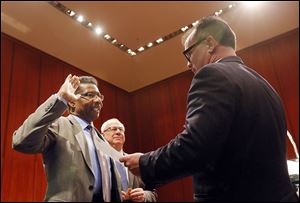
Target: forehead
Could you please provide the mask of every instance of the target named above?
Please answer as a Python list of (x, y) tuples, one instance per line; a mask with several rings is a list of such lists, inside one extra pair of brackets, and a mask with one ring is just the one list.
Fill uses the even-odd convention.
[(80, 91), (83, 92), (100, 92), (98, 88), (95, 84), (85, 83), (84, 84), (80, 84)]
[(123, 127), (123, 126), (120, 122), (114, 121), (116, 122), (112, 122), (107, 125), (107, 127), (121, 127), (119, 126)]

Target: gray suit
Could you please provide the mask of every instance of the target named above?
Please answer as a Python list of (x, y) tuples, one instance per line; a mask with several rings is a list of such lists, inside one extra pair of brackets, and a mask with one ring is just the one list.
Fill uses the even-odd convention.
[(145, 198), (145, 202), (156, 202), (158, 197), (158, 196), (155, 189), (151, 189), (146, 188), (145, 184), (143, 182), (140, 177), (136, 176), (133, 174), (128, 170), (128, 188), (133, 188), (131, 189), (138, 188), (143, 188), (144, 190)]
[(145, 185), (139, 177), (134, 175), (129, 171), (128, 172), (128, 177), (129, 181), (128, 186), (130, 188), (142, 188), (144, 189), (145, 197), (145, 202), (156, 202), (158, 196), (155, 190), (156, 189), (150, 190), (145, 189)]
[[(38, 153), (42, 153), (48, 184), (45, 201), (92, 201), (93, 193), (93, 187), (95, 179), (92, 170), (90, 157), (86, 138), (80, 125), (73, 116), (61, 117), (68, 107), (54, 94), (45, 102), (32, 114), (26, 119), (21, 127), (13, 133), (13, 148), (18, 151), (31, 154)], [(103, 139), (99, 133), (99, 137), (95, 141), (95, 145), (102, 173), (102, 189), (104, 201), (120, 201), (120, 196), (121, 184), (118, 176), (115, 176), (116, 170), (112, 160), (101, 152), (98, 143)]]

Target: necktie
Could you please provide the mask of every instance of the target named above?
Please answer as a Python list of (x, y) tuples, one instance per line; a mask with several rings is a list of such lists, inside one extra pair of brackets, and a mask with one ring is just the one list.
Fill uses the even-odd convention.
[(125, 167), (119, 162), (116, 162), (116, 165), (119, 172), (121, 176), (122, 188), (123, 191), (127, 191), (128, 187), (128, 184), (126, 171)]
[(91, 138), (92, 143), (91, 145), (93, 146), (89, 146), (90, 148), (90, 152), (92, 164), (93, 171), (95, 175), (95, 185), (94, 192), (99, 193), (99, 192), (102, 193), (101, 188), (102, 182), (101, 173), (101, 169), (98, 156), (95, 145), (95, 139), (96, 133), (92, 126), (90, 125), (88, 125), (87, 128), (89, 130)]

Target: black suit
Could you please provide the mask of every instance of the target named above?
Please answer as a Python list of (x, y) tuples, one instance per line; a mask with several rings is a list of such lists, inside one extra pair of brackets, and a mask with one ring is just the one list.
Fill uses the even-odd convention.
[(286, 123), (284, 110), (280, 98), (273, 88), (259, 74), (245, 66), (239, 57), (231, 56), (223, 59), (216, 63), (206, 65), (193, 77), (188, 95), (188, 102), (185, 129), (165, 146), (141, 156), (140, 167), (142, 180), (147, 184), (155, 185), (169, 182), (184, 176), (193, 175), (194, 193), (195, 201), (296, 201), (297, 197), (294, 189), (290, 182), (287, 169), (286, 154)]

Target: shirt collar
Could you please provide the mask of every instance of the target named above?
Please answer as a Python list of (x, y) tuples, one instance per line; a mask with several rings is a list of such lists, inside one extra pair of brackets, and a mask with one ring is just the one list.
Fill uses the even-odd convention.
[(91, 123), (91, 124), (79, 117), (75, 115), (70, 115), (72, 116), (77, 120), (75, 121), (79, 121), (78, 122), (82, 128), (83, 130), (89, 125), (93, 126), (93, 123)]

